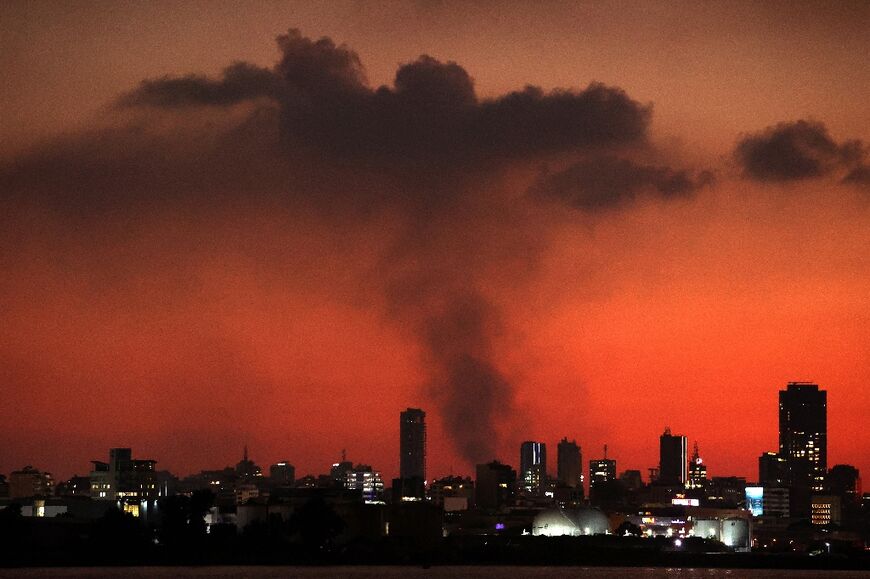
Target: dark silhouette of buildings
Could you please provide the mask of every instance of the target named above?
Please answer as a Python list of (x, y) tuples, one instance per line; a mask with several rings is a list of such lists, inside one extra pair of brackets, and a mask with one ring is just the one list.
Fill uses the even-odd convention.
[(277, 463), (270, 466), (270, 481), (272, 485), (292, 485), (295, 481), (295, 467), (286, 460)]
[(20, 470), (11, 472), (8, 481), (8, 490), (10, 498), (48, 497), (52, 495), (54, 484), (50, 473), (40, 471), (29, 465)]
[(521, 486), (524, 493), (531, 495), (542, 495), (543, 487), (546, 482), (547, 473), (546, 468), (546, 446), (544, 442), (527, 441), (522, 443), (520, 451), (520, 464)]
[(440, 506), (446, 511), (454, 511), (467, 509), (473, 505), (474, 499), (474, 481), (468, 477), (452, 476), (452, 475), (433, 481), (429, 488), (429, 498), (433, 504)]
[(262, 477), (262, 472), (261, 468), (248, 458), (248, 447), (245, 444), (243, 452), (243, 458), (236, 466), (236, 472), (239, 477), (243, 479), (252, 479)]
[(476, 470), (475, 493), (475, 501), (478, 508), (486, 510), (496, 510), (513, 502), (516, 479), (516, 471), (509, 466), (496, 461), (485, 464), (477, 465)]
[(640, 471), (638, 470), (629, 469), (620, 474), (619, 479), (623, 486), (628, 491), (637, 491), (643, 487), (642, 476)]
[(785, 459), (781, 457), (778, 453), (770, 452), (766, 452), (759, 456), (758, 462), (759, 466), (759, 484), (764, 486), (781, 487), (786, 485), (787, 475), (787, 467)]
[(409, 408), (405, 411), (400, 413), (400, 478), (404, 479), (417, 478), (426, 481), (426, 436), (425, 413), (422, 409)]
[(566, 436), (559, 443), (557, 447), (557, 477), (562, 485), (575, 489), (583, 489), (582, 461), (582, 454), (581, 449), (577, 444), (575, 440), (569, 441)]
[(670, 428), (666, 427), (664, 432), (660, 437), (660, 452), (659, 477), (658, 482), (662, 484), (681, 484), (685, 485), (687, 481), (687, 466), (688, 462), (687, 449), (687, 440), (685, 436), (681, 435), (672, 435)]
[(330, 478), (332, 479), (334, 486), (343, 487), (347, 477), (347, 473), (353, 469), (353, 463), (346, 460), (346, 453), (342, 450), (342, 461), (335, 463), (333, 463), (330, 469)]

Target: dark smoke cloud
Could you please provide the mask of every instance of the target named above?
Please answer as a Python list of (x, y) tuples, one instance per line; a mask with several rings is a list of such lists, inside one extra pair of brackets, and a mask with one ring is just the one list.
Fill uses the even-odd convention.
[(651, 110), (631, 99), (620, 89), (594, 84), (581, 91), (564, 90), (546, 93), (534, 86), (490, 100), (479, 100), (472, 79), (463, 68), (454, 62), (443, 63), (426, 55), (397, 69), (393, 87), (369, 88), (357, 54), (326, 39), (314, 41), (293, 30), (278, 39), (282, 59), (270, 71), (240, 62), (227, 69), (219, 80), (196, 76), (150, 80), (119, 100), (123, 107), (157, 107), (171, 110), (195, 106), (226, 106), (266, 97), (275, 102), (281, 110), (284, 134), (290, 146), (307, 146), (388, 167), (436, 168), (455, 167), (465, 170), (486, 161), (604, 146), (620, 146), (644, 141)]
[(634, 200), (638, 195), (647, 192), (665, 199), (691, 196), (700, 188), (713, 183), (713, 174), (707, 170), (694, 175), (684, 170), (675, 170), (669, 167), (639, 164), (629, 159), (610, 156), (582, 160), (561, 171), (554, 173), (545, 172), (528, 191), (535, 197), (556, 200), (583, 211), (591, 212), (621, 206)]
[(119, 104), (124, 107), (145, 106), (168, 108), (210, 104), (218, 106), (229, 106), (248, 100), (259, 98), (276, 98), (279, 93), (279, 87), (275, 76), (271, 71), (240, 61), (224, 69), (221, 80), (214, 80), (200, 75), (190, 75), (178, 78), (166, 77), (154, 80), (144, 80), (137, 89), (119, 99)]
[[(399, 68), (392, 87), (369, 88), (358, 55), (328, 39), (312, 40), (293, 30), (278, 39), (281, 58), (271, 70), (237, 62), (216, 79), (194, 75), (145, 81), (118, 101), (121, 124), (64, 138), (0, 167), (0, 223), (3, 263), (16, 264), (15, 249), (43, 234), (21, 215), (44, 211), (59, 230), (56, 244), (107, 257), (93, 267), (124, 301), (123, 274), (139, 283), (150, 276), (132, 270), (142, 262), (158, 271), (189, 268), (144, 253), (116, 257), (111, 245), (123, 239), (163, 241), (165, 223), (195, 230), (190, 240), (173, 237), (169, 253), (197, 255), (242, 254), (262, 261), (258, 271), (289, 269), (285, 234), (307, 219), (330, 225), (338, 233), (362, 223), (395, 220), (402, 223), (369, 283), (387, 299), (388, 314), (416, 337), (431, 363), (433, 396), (460, 454), (471, 463), (492, 459), (501, 446), (500, 436), (514, 411), (514, 383), (499, 367), (496, 349), (503, 334), (503, 313), (486, 289), (488, 277), (514, 270), (519, 284), (532, 268), (548, 234), (547, 225), (528, 218), (533, 198), (508, 194), (501, 170), (576, 157), (581, 160), (563, 172), (545, 176), (532, 188), (539, 195), (587, 210), (623, 204), (647, 190), (660, 197), (687, 196), (707, 182), (709, 177), (627, 160), (634, 149), (645, 147), (651, 111), (616, 88), (593, 84), (584, 89), (546, 92), (532, 86), (489, 100), (477, 97), (472, 78), (460, 65), (424, 56)], [(245, 215), (254, 209), (273, 213), (275, 221), (263, 233), (244, 226)], [(239, 225), (229, 232), (212, 229), (214, 215)], [(93, 293), (106, 292), (98, 280), (91, 280)], [(183, 280), (189, 277), (181, 270), (165, 277)], [(183, 283), (172, 283), (170, 292), (184, 292)], [(259, 236), (257, 245), (244, 241), (250, 235)], [(56, 262), (68, 260), (58, 248)], [(257, 256), (265, 244), (272, 253)]]
[(455, 436), (455, 444), (470, 463), (480, 463), (498, 456), (499, 421), (506, 418), (505, 410), (513, 410), (513, 385), (496, 367), (491, 342), (502, 333), (500, 314), (494, 306), (477, 292), (470, 290), (453, 298), (439, 315), (426, 318), (422, 329), (425, 341), (436, 367), (442, 369), (431, 387), (435, 398), (446, 411), (443, 417), (446, 428)]
[(743, 169), (746, 177), (761, 181), (792, 181), (824, 176), (852, 169), (860, 164), (865, 155), (863, 144), (857, 140), (838, 143), (832, 139), (824, 125), (816, 121), (800, 120), (795, 122), (783, 123), (770, 127), (759, 133), (749, 135), (741, 139), (736, 146), (735, 155)]
[(870, 166), (866, 165), (860, 165), (848, 173), (843, 180), (844, 183), (866, 187), (870, 186)]

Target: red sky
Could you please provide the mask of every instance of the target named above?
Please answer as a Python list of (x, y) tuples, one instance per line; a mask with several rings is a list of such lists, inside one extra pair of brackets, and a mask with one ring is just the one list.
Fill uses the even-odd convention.
[[(237, 462), (244, 443), (260, 465), (288, 458), (300, 474), (325, 472), (345, 448), (350, 460), (372, 464), (390, 478), (398, 472), (398, 412), (410, 405), (428, 411), (430, 476), (473, 473), (440, 409), (451, 405), (473, 409), (484, 396), (473, 387), (457, 390), (447, 403), (442, 387), (452, 363), (466, 351), (493, 364), (515, 401), (499, 408), (486, 439), (500, 459), (516, 466), (520, 441), (536, 438), (551, 445), (551, 471), (559, 438), (577, 438), (586, 460), (599, 457), (604, 443), (621, 470), (656, 465), (659, 435), (666, 425), (698, 442), (711, 475), (757, 476), (757, 456), (777, 446), (777, 393), (789, 380), (815, 381), (828, 391), (829, 465), (849, 462), (870, 473), (870, 442), (864, 430), (870, 403), (870, 188), (841, 181), (856, 165), (846, 141), (870, 141), (869, 83), (870, 11), (866, 3), (787, 3), (708, 5), (611, 3), (490, 6), (446, 3), (70, 3), (8, 2), (1, 5), (0, 166), (0, 210), (0, 385), (7, 411), (0, 427), (0, 474), (31, 464), (62, 477), (84, 472), (112, 446), (124, 446), (180, 474)], [(269, 136), (287, 129), (266, 119), (238, 148), (221, 141), (259, 105), (198, 106), (181, 110), (119, 109), (117, 99), (148, 79), (197, 73), (216, 78), (234, 60), (270, 68), (280, 57), (274, 39), (294, 27), (311, 40), (326, 36), (358, 53), (370, 86), (392, 85), (397, 68), (423, 54), (464, 67), (481, 99), (494, 99), (527, 85), (583, 91), (592, 80), (623, 89), (638, 104), (653, 106), (644, 144), (496, 153), (477, 166), (474, 144), (447, 176), (423, 170), (411, 186), (380, 157), (322, 149), (275, 149)], [(647, 183), (612, 206), (579, 208), (530, 196), (544, 164), (557, 173), (580, 157), (615, 152), (641, 166), (688, 172), (699, 185), (675, 198)], [(802, 118), (823, 124), (832, 147), (816, 174), (771, 178), (750, 171), (734, 150), (739, 140)], [(467, 330), (461, 307), (456, 345), (433, 339), (458, 303), (484, 301), (481, 331)], [(700, 185), (702, 169), (715, 174), (715, 185)]]

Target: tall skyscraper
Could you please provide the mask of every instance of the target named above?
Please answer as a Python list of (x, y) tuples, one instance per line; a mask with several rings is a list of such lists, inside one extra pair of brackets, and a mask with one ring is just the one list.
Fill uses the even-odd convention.
[(546, 481), (546, 445), (542, 442), (527, 441), (522, 443), (520, 451), (520, 466), (521, 486), (524, 492), (528, 494), (537, 495), (541, 494)]
[(405, 411), (400, 413), (400, 478), (405, 479), (416, 477), (424, 481), (426, 476), (426, 439), (425, 412), (420, 409), (409, 408)]
[(666, 484), (686, 484), (687, 480), (687, 468), (688, 464), (687, 445), (687, 438), (682, 435), (672, 435), (670, 430), (667, 426), (664, 432), (660, 437), (660, 449), (659, 482)]
[(791, 382), (787, 384), (787, 389), (779, 392), (779, 455), (786, 461), (787, 483), (794, 488), (806, 488), (814, 492), (823, 492), (827, 465), (827, 434), (826, 391), (820, 390), (818, 384), (810, 383)]
[(557, 449), (557, 476), (560, 482), (569, 487), (582, 489), (583, 485), (582, 464), (582, 455), (581, 450), (574, 439), (570, 443), (566, 437), (559, 442)]

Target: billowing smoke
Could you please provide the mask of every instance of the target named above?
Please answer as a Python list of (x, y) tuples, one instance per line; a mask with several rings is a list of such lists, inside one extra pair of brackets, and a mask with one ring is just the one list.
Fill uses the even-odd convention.
[[(458, 64), (424, 56), (399, 68), (392, 86), (369, 87), (358, 55), (328, 39), (312, 40), (293, 30), (278, 39), (281, 60), (271, 69), (235, 62), (218, 79), (196, 75), (148, 80), (119, 99), (104, 128), (59, 139), (8, 163), (1, 169), (4, 263), (20, 270), (29, 254), (50, 255), (62, 266), (70, 248), (81, 247), (95, 278), (86, 282), (94, 294), (160, 280), (153, 299), (192, 304), (200, 297), (189, 273), (208, 259), (224, 269), (240, 254), (254, 263), (252, 277), (283, 280), (318, 270), (298, 257), (305, 252), (307, 226), (332, 232), (336, 276), (346, 269), (361, 277), (360, 302), (370, 290), (385, 298), (385, 314), (418, 342), (431, 374), (423, 379), (460, 454), (472, 464), (495, 456), (515, 405), (515, 385), (500, 363), (499, 348), (506, 330), (503, 310), (492, 289), (499, 284), (521, 284), (532, 275), (549, 233), (538, 204), (546, 197), (550, 212), (594, 211), (628, 203), (646, 190), (662, 198), (690, 195), (711, 178), (632, 159), (650, 148), (647, 135), (651, 111), (618, 89), (594, 83), (582, 90), (545, 91), (531, 86), (493, 99), (478, 98), (471, 76)], [(377, 257), (367, 274), (355, 270), (353, 244), (370, 243)], [(58, 249), (46, 254), (36, 247), (45, 236), (26, 216), (45, 215)], [(534, 181), (539, 166), (552, 164), (557, 169)], [(160, 247), (175, 258), (157, 257), (150, 247)], [(375, 243), (380, 223), (387, 243)]]
[(831, 137), (824, 123), (810, 120), (801, 120), (793, 122), (785, 122), (769, 127), (757, 133), (742, 136), (735, 149), (735, 156), (742, 168), (746, 177), (757, 181), (780, 182), (795, 181), (831, 175), (841, 175), (845, 183), (866, 184), (867, 167), (864, 163), (866, 152), (864, 145), (859, 139), (838, 143)]

